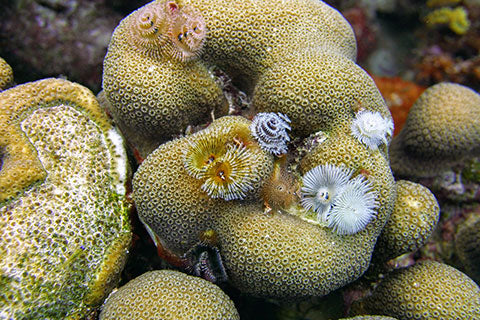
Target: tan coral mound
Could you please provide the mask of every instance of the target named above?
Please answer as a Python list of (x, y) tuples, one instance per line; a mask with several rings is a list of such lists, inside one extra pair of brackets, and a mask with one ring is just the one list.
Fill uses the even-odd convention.
[(480, 154), (480, 95), (468, 87), (452, 83), (439, 83), (425, 90), (410, 110), (406, 123), (399, 135), (395, 137), (390, 147), (391, 165), (394, 173), (403, 176), (431, 176), (466, 158)]
[(0, 186), (1, 190), (0, 209), (0, 277), (2, 281), (2, 298), (0, 302), (0, 318), (65, 319), (82, 318), (99, 304), (117, 283), (126, 258), (131, 236), (128, 214), (129, 206), (125, 198), (128, 167), (122, 138), (110, 124), (98, 105), (93, 94), (83, 86), (59, 79), (47, 79), (18, 86), (0, 93), (0, 136), (3, 164), (0, 169)]
[(378, 111), (385, 117), (391, 118), (390, 114), (382, 97), (371, 77), (352, 60), (342, 55), (334, 54), (329, 50), (309, 48), (286, 54), (260, 77), (251, 102), (258, 112), (280, 112), (286, 114), (292, 121), (292, 130), (296, 135), (305, 136), (320, 130), (327, 131), (338, 129), (352, 118), (354, 113), (360, 110)]
[(424, 261), (407, 268), (397, 270), (388, 275), (374, 291), (372, 295), (361, 302), (362, 313), (371, 314), (382, 314), (395, 317), (401, 320), (418, 319), (424, 320), (433, 319), (480, 319), (480, 289), (474, 281), (453, 267), (434, 261)]
[(435, 197), (429, 189), (419, 184), (404, 180), (400, 180), (396, 182), (397, 194), (393, 211), (377, 242), (375, 250), (375, 256), (383, 262), (409, 252), (413, 252), (425, 244), (427, 240), (433, 232), (437, 224), (439, 218), (440, 212), (439, 206)]
[(224, 211), (217, 219), (216, 228), (225, 265), (232, 283), (242, 291), (256, 296), (273, 297), (284, 300), (304, 299), (313, 296), (322, 296), (345, 285), (361, 276), (368, 267), (370, 257), (374, 244), (368, 232), (361, 232), (351, 236), (341, 236), (324, 227), (310, 223), (287, 213), (264, 214), (262, 205), (238, 205)]
[[(216, 116), (225, 114), (227, 105), (222, 92), (212, 75), (211, 69), (219, 68), (229, 76), (237, 86), (251, 94), (257, 86), (262, 87), (268, 79), (257, 83), (261, 77), (277, 65), (286, 63), (285, 57), (292, 52), (321, 49), (332, 53), (334, 61), (337, 55), (348, 60), (354, 60), (356, 55), (355, 39), (352, 29), (340, 13), (322, 2), (309, 0), (281, 1), (258, 1), (252, 2), (219, 0), (215, 1), (161, 1), (152, 2), (132, 13), (122, 21), (113, 34), (104, 63), (103, 88), (111, 106), (110, 112), (129, 141), (144, 157), (161, 143), (180, 133), (187, 125), (205, 123), (213, 110)], [(293, 59), (289, 64), (292, 70), (300, 69), (304, 60)], [(313, 104), (319, 95), (318, 88), (313, 88), (308, 96)], [(261, 100), (265, 90), (259, 90), (255, 95)], [(296, 108), (304, 109), (301, 105), (296, 104)], [(276, 69), (270, 77), (276, 77)], [(296, 84), (287, 90), (295, 90)], [(304, 85), (309, 87), (310, 80)], [(319, 129), (317, 124), (312, 130)]]
[(240, 319), (233, 303), (227, 295), (217, 286), (205, 280), (175, 271), (166, 270), (148, 272), (132, 280), (109, 296), (104, 305), (100, 316), (100, 320), (129, 320), (133, 319), (140, 320), (185, 320), (189, 319), (220, 320), (236, 320)]
[[(208, 122), (212, 111), (217, 116), (225, 115), (228, 110), (227, 104), (220, 89), (215, 83), (207, 67), (195, 59), (184, 63), (166, 57), (165, 52), (172, 44), (164, 33), (168, 33), (170, 20), (174, 19), (170, 14), (169, 3), (179, 9), (174, 2), (159, 1), (151, 3), (134, 12), (121, 22), (114, 32), (104, 63), (103, 88), (109, 103), (109, 111), (115, 119), (123, 133), (139, 152), (144, 157), (162, 143), (183, 132), (187, 126)], [(147, 26), (151, 30), (144, 31)]]
[[(135, 174), (133, 182), (134, 198), (140, 218), (162, 241), (167, 248), (180, 254), (184, 253), (199, 241), (200, 234), (204, 231), (213, 228), (214, 222), (228, 203), (223, 197), (213, 198), (204, 189), (209, 187), (217, 181), (226, 184), (226, 188), (246, 188), (245, 197), (260, 199), (261, 188), (273, 170), (273, 157), (260, 148), (251, 135), (248, 126), (252, 122), (240, 116), (231, 116), (218, 119), (207, 128), (195, 134), (163, 144), (147, 157)], [(240, 154), (236, 147), (239, 143), (244, 145), (247, 164), (246, 170), (240, 173), (242, 180), (230, 181), (228, 175), (232, 176), (234, 172), (229, 172), (227, 168), (222, 169), (223, 165), (244, 165), (236, 162)], [(223, 158), (228, 151), (232, 155), (227, 159)], [(226, 179), (222, 181), (222, 174)], [(194, 173), (198, 171), (198, 176)]]

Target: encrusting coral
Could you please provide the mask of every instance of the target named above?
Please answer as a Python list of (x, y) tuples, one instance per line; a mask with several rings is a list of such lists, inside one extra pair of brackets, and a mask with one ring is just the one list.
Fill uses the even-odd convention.
[(471, 89), (462, 85), (451, 83), (441, 83), (433, 86), (424, 91), (411, 108), (404, 127), (399, 134), (393, 140), (389, 150), (392, 169), (396, 175), (418, 177), (433, 176), (442, 171), (448, 170), (453, 164), (480, 154), (480, 95)]
[(104, 304), (99, 320), (128, 320), (132, 319), (141, 320), (185, 320), (189, 319), (220, 320), (236, 320), (240, 319), (233, 303), (227, 295), (217, 286), (205, 280), (172, 270), (160, 270), (147, 272), (129, 282), (110, 295)]
[(480, 289), (474, 281), (458, 270), (445, 264), (433, 261), (423, 261), (407, 268), (395, 270), (387, 275), (370, 296), (359, 302), (354, 308), (354, 314), (380, 314), (395, 317), (401, 320), (418, 319), (424, 320), (433, 319), (480, 319)]
[(470, 26), (471, 22), (469, 21), (468, 16), (466, 9), (462, 7), (458, 7), (454, 8), (445, 7), (443, 8), (437, 9), (431, 12), (424, 18), (426, 23), (429, 27), (433, 27), (437, 25), (441, 25), (446, 24), (451, 30), (457, 34), (461, 35), (465, 34), (468, 30)]
[(62, 79), (46, 79), (10, 88), (0, 93), (0, 143), (1, 149), (0, 184), (0, 276), (1, 280), (0, 319), (75, 319), (82, 318), (99, 304), (116, 285), (126, 258), (131, 236), (126, 197), (126, 186), (129, 170), (122, 139), (100, 108), (93, 94), (83, 86)]

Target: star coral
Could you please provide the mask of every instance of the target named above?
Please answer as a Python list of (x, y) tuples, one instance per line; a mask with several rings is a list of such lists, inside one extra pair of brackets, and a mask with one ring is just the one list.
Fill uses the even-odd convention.
[(239, 316), (232, 301), (219, 287), (205, 280), (168, 269), (148, 272), (132, 280), (111, 295), (106, 301), (100, 316), (100, 320), (128, 320), (132, 319), (141, 320), (161, 319), (176, 320), (185, 320), (190, 319), (209, 320), (213, 319), (224, 320), (240, 320)]
[(0, 56), (0, 91), (4, 90), (5, 89), (9, 86), (13, 84), (13, 71), (9, 64), (2, 58)]
[(478, 319), (480, 315), (480, 289), (476, 283), (466, 275), (454, 268), (445, 264), (434, 261), (423, 261), (407, 268), (396, 270), (386, 275), (384, 279), (374, 290), (373, 294), (355, 306), (356, 314), (381, 314), (403, 319)]
[[(186, 0), (178, 3), (178, 11), (190, 6), (200, 12), (208, 29), (200, 56), (188, 61), (165, 58), (159, 61), (132, 54), (129, 48), (120, 45), (125, 37), (123, 26), (130, 17), (121, 22), (114, 35), (105, 62), (105, 96), (110, 100), (112, 113), (120, 127), (129, 125), (129, 131), (137, 140), (142, 134), (149, 135), (150, 150), (143, 149), (148, 155), (135, 174), (133, 182), (134, 198), (140, 218), (160, 249), (181, 257), (195, 248), (205, 233), (212, 229), (216, 236), (217, 255), (221, 258), (230, 283), (243, 293), (284, 300), (291, 300), (323, 296), (360, 278), (368, 268), (375, 245), (394, 208), (396, 188), (389, 162), (388, 148), (393, 128), (388, 108), (370, 76), (355, 63), (356, 47), (351, 28), (338, 12), (322, 2), (313, 0), (269, 1)], [(204, 88), (220, 88), (213, 76), (200, 83), (190, 77), (197, 78), (201, 69), (224, 75), (251, 100), (251, 112), (281, 114), (292, 122), (283, 121), (281, 134), (282, 148), (274, 154), (262, 149), (258, 133), (250, 130), (252, 122), (243, 117), (231, 116), (217, 118), (205, 129), (171, 140), (172, 135), (153, 135), (149, 128), (165, 129), (142, 115), (134, 121), (121, 122), (141, 112), (123, 110), (122, 99), (151, 100), (142, 91), (154, 90), (160, 97), (148, 111), (154, 113), (158, 110), (167, 114), (173, 104), (183, 106), (200, 101), (205, 103)], [(318, 190), (304, 197), (303, 202), (310, 210), (302, 208), (302, 201), (289, 194), (294, 188), (296, 178), (304, 176), (315, 167), (345, 168), (342, 180), (332, 199), (329, 193), (320, 193), (324, 198), (308, 204), (306, 198), (315, 198)], [(206, 178), (221, 184), (229, 180), (224, 173), (232, 173), (221, 159), (240, 165), (241, 175), (248, 174), (248, 190), (232, 185), (243, 193), (228, 201), (214, 192), (205, 187)], [(382, 124), (380, 135), (373, 127), (375, 142), (373, 148), (353, 136), (351, 127), (356, 115), (369, 115)], [(116, 70), (130, 64), (148, 65), (158, 83), (136, 83)], [(200, 252), (194, 264), (198, 274), (211, 278), (207, 254)], [(204, 119), (190, 122), (194, 131), (209, 119), (208, 110), (192, 107), (189, 112), (198, 111)], [(340, 212), (363, 213), (359, 224), (347, 215), (347, 224), (340, 224)], [(267, 123), (259, 127), (270, 134), (279, 128), (278, 123)], [(169, 117), (166, 125), (177, 124), (177, 117)], [(291, 128), (287, 150), (287, 125)], [(184, 41), (184, 30), (176, 34)], [(241, 155), (238, 162), (234, 161), (236, 153)], [(225, 99), (220, 93), (217, 102)]]
[[(201, 188), (205, 181), (202, 177), (216, 178), (215, 171), (213, 176), (206, 175), (208, 169), (219, 169), (215, 165), (219, 163), (229, 148), (231, 148), (229, 159), (239, 150), (243, 150), (241, 164), (249, 163), (247, 169), (249, 173), (247, 179), (248, 191), (242, 191), (242, 184), (240, 190), (247, 200), (260, 199), (263, 185), (273, 171), (273, 157), (258, 146), (249, 132), (250, 121), (240, 116), (228, 116), (216, 120), (207, 128), (191, 135), (165, 143), (148, 156), (135, 173), (133, 181), (133, 195), (140, 218), (148, 228), (162, 240), (165, 247), (181, 256), (199, 241), (198, 237), (203, 231), (211, 229), (215, 230), (214, 223), (216, 219), (230, 202), (218, 197), (212, 198)], [(209, 163), (209, 151), (199, 158), (195, 152), (184, 151), (198, 144), (201, 145), (210, 139), (213, 143), (207, 148), (212, 148), (217, 151), (218, 158)], [(191, 175), (185, 167), (185, 155), (200, 159), (200, 166), (206, 159), (205, 169), (201, 169), (197, 178)], [(228, 195), (231, 190), (227, 189), (223, 190)], [(248, 155), (248, 160), (243, 157)]]
[(440, 214), (440, 209), (437, 200), (431, 191), (427, 188), (419, 184), (405, 180), (398, 180), (396, 183), (397, 194), (395, 202), (394, 209), (377, 242), (374, 254), (374, 259), (382, 263), (406, 253), (413, 252), (424, 245), (436, 227)]
[[(134, 12), (121, 22), (114, 32), (104, 62), (103, 87), (107, 101), (106, 107), (131, 146), (144, 158), (160, 144), (183, 132), (187, 126), (204, 123), (210, 119), (212, 111), (217, 116), (225, 115), (228, 110), (228, 104), (219, 87), (214, 81), (210, 69), (196, 58), (181, 63), (171, 56), (180, 44), (174, 44), (171, 39), (173, 30), (172, 23), (183, 21), (181, 13), (194, 15), (196, 11), (191, 11), (185, 6), (181, 6), (172, 1), (155, 1)], [(157, 32), (145, 41), (136, 41), (134, 36), (143, 31), (144, 23), (153, 18), (153, 14), (157, 14), (159, 23), (165, 20), (171, 22), (168, 26), (161, 24)], [(157, 47), (150, 42), (167, 41), (165, 46)], [(146, 49), (140, 51), (134, 43), (147, 45)], [(138, 18), (146, 9), (148, 14), (143, 18)], [(202, 26), (193, 15), (194, 20), (198, 22), (197, 31)], [(187, 26), (194, 27), (187, 18)], [(192, 46), (194, 56), (198, 53)], [(159, 19), (165, 15), (165, 19)]]
[(394, 138), (390, 147), (390, 156), (392, 169), (398, 176), (412, 176), (423, 177), (434, 176), (440, 171), (445, 171), (454, 164), (473, 156), (480, 154), (480, 95), (472, 89), (462, 85), (445, 82), (430, 87), (422, 93), (410, 110), (406, 123), (399, 135)]

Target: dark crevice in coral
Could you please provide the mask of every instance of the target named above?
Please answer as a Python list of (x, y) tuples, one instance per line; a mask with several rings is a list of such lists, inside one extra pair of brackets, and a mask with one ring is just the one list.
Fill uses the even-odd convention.
[(5, 156), (5, 149), (4, 147), (0, 147), (0, 171), (1, 171), (3, 167), (3, 163)]

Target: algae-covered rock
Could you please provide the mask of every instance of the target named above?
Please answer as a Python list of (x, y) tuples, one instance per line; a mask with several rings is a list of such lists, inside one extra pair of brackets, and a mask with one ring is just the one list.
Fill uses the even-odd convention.
[(131, 237), (125, 184), (128, 177), (128, 167), (122, 139), (102, 112), (93, 94), (86, 88), (68, 81), (56, 79), (48, 79), (17, 86), (0, 93), (0, 133), (2, 165), (0, 172), (0, 269), (0, 318), (17, 319), (64, 319), (83, 318), (87, 311), (99, 304), (115, 286), (125, 261)]

